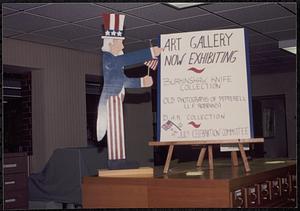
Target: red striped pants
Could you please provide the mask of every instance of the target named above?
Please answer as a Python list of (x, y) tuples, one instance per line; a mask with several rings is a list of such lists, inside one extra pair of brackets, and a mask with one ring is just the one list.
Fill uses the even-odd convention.
[(125, 152), (124, 128), (123, 111), (123, 104), (122, 102), (124, 98), (124, 94), (122, 92), (117, 96), (112, 96), (108, 98), (107, 105), (107, 112), (108, 117), (107, 120), (107, 138), (108, 154), (108, 158), (109, 160), (113, 160), (126, 159)]

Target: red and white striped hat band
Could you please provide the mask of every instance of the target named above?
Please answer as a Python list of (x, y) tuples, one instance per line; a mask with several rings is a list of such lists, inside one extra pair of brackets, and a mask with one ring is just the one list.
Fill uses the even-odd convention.
[(125, 15), (117, 14), (103, 14), (103, 20), (104, 26), (105, 36), (102, 36), (102, 38), (117, 38), (124, 39), (123, 35), (123, 31), (124, 25)]

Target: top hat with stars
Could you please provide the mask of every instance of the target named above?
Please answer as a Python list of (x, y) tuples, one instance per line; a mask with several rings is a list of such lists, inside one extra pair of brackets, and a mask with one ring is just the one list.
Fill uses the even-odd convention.
[(126, 39), (123, 36), (123, 32), (125, 15), (117, 14), (103, 14), (103, 19), (105, 35), (101, 37), (104, 38), (122, 39)]

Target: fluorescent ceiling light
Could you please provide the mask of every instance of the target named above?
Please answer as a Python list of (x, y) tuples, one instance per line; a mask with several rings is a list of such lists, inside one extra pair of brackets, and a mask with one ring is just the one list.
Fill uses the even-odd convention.
[(279, 48), (280, 48), (287, 51), (292, 53), (295, 54), (296, 54), (297, 50), (296, 45), (296, 40), (282, 40), (284, 41), (279, 41)]
[(200, 3), (202, 2), (194, 3), (186, 3), (182, 2), (184, 3), (166, 3), (166, 4), (176, 8), (178, 9), (182, 9), (192, 7), (202, 5), (207, 3)]
[(283, 49), (294, 54), (296, 54), (297, 50), (297, 48), (295, 47), (289, 47), (285, 48), (281, 48)]

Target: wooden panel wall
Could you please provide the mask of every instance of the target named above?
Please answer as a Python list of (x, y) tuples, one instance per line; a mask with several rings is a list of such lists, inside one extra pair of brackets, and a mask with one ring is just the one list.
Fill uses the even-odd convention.
[(86, 119), (85, 79), (85, 74), (100, 75), (100, 61), (98, 55), (62, 48), (11, 39), (3, 39), (3, 64), (31, 68), (32, 70), (32, 125), (33, 155), (31, 158), (31, 171), (36, 172), (40, 171), (48, 160), (54, 150), (61, 147), (69, 147), (86, 146), (87, 142)]

